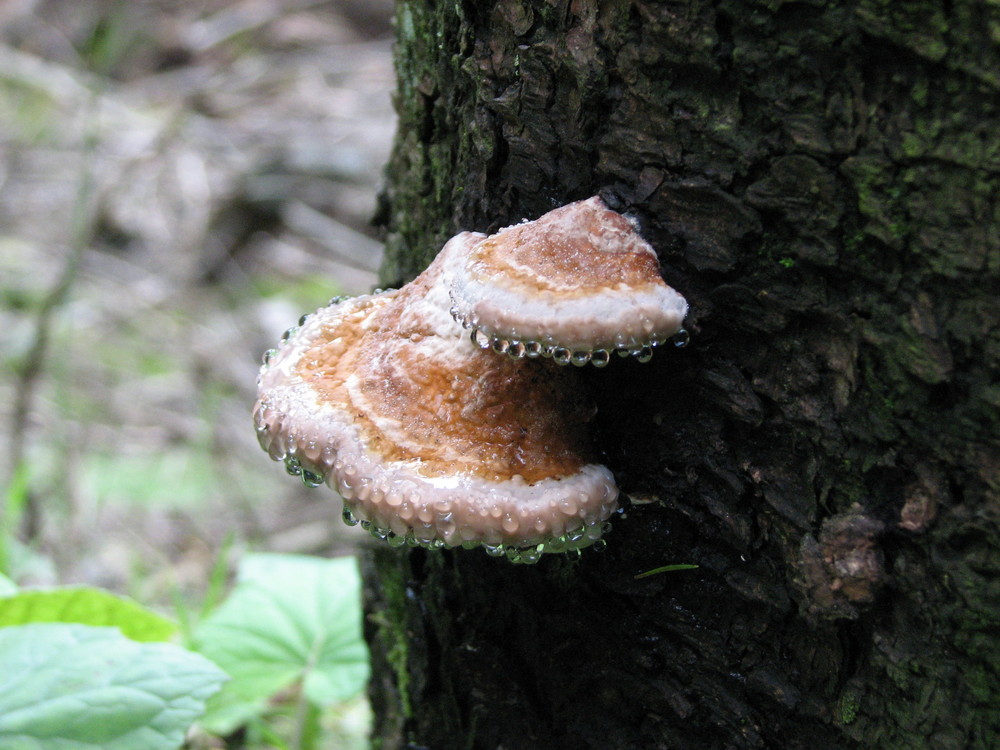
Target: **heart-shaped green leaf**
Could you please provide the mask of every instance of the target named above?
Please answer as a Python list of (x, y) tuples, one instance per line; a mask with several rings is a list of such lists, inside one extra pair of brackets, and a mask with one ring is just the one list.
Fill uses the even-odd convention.
[(227, 675), (205, 658), (168, 643), (140, 643), (124, 637), (118, 630), (71, 624), (36, 624), (0, 628), (0, 747), (11, 750), (177, 750), (189, 726), (203, 713), (206, 699), (219, 688)]
[(354, 558), (324, 559), (295, 555), (258, 554), (245, 557), (239, 569), (238, 583), (231, 595), (195, 632), (195, 647), (226, 670), (234, 678), (212, 702), (204, 724), (216, 733), (230, 731), (262, 709), (268, 697), (300, 681), (306, 698), (320, 707), (354, 696), (366, 685), (369, 671), (368, 655), (361, 628), (360, 576)]

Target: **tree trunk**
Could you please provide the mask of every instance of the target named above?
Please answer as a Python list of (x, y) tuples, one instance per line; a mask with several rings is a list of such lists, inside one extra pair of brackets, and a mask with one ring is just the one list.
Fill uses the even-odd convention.
[[(378, 550), (368, 563), (369, 635), (376, 667), (371, 690), (380, 748), (593, 749), (995, 748), (1000, 746), (1000, 502), (1000, 303), (1000, 6), (995, 2), (651, 0), (502, 0), (494, 3), (399, 0), (397, 15), (400, 124), (380, 217), (388, 232), (387, 284), (407, 281), (460, 229), (490, 231), (596, 193), (635, 216), (660, 256), (664, 277), (691, 302), (688, 348), (658, 351), (649, 365), (622, 360), (584, 374), (600, 407), (594, 430), (605, 461), (635, 504), (614, 521), (606, 549), (517, 566), (477, 551)], [(672, 563), (696, 563), (699, 569), (635, 576)]]

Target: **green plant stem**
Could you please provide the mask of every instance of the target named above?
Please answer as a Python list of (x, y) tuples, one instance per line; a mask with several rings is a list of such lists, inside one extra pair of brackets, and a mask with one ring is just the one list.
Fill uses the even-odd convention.
[(299, 696), (296, 707), (295, 733), (292, 739), (291, 748), (295, 750), (317, 750), (320, 733), (320, 709), (306, 698), (303, 690)]
[(303, 676), (298, 692), (294, 730), (291, 746), (294, 750), (315, 750), (318, 732), (319, 709), (307, 698), (305, 690), (305, 679), (314, 670), (324, 643), (324, 638), (318, 636), (312, 644), (307, 663), (303, 671)]
[(11, 543), (13, 536), (13, 530), (18, 524), (22, 514), (27, 494), (27, 473), (26, 468), (23, 464), (14, 468), (10, 481), (3, 496), (0, 500), (0, 574), (10, 575)]
[(94, 91), (88, 101), (88, 111), (85, 120), (88, 124), (83, 143), (80, 177), (75, 197), (70, 229), (69, 250), (57, 281), (42, 301), (36, 316), (31, 346), (18, 375), (11, 418), (11, 441), (9, 461), (11, 481), (20, 476), (25, 483), (21, 512), (18, 519), (13, 518), (14, 512), (7, 502), (0, 506), (0, 529), (8, 529), (11, 534), (17, 533), (13, 526), (18, 521), (20, 537), (29, 542), (37, 533), (39, 522), (39, 511), (36, 500), (28, 487), (26, 457), (30, 431), (29, 419), (41, 379), (44, 372), (57, 313), (67, 300), (77, 275), (80, 264), (93, 232), (93, 216), (90, 208), (95, 180), (93, 164), (98, 139), (96, 110), (99, 103), (99, 92)]

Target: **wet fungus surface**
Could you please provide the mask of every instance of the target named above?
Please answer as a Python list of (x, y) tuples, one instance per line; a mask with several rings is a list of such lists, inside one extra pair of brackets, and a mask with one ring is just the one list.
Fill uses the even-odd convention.
[(480, 346), (552, 356), (557, 363), (606, 365), (613, 351), (647, 360), (655, 347), (678, 335), (688, 307), (683, 297), (662, 281), (656, 251), (639, 235), (629, 219), (607, 208), (598, 196), (553, 210), (536, 220), (508, 227), (491, 236), (469, 233), (459, 236), (466, 247), (465, 259), (454, 272), (451, 313), (464, 327), (472, 329), (474, 339)]
[(558, 209), (537, 220), (503, 230), (492, 237), (465, 232), (450, 240), (427, 270), (404, 288), (332, 302), (290, 328), (279, 347), (268, 352), (260, 372), (254, 418), (261, 447), (310, 486), (325, 482), (344, 498), (344, 518), (397, 545), (483, 547), (516, 562), (535, 562), (543, 552), (575, 550), (598, 542), (617, 507), (618, 491), (610, 471), (594, 461), (587, 429), (594, 410), (580, 393), (575, 370), (556, 366), (567, 362), (604, 364), (611, 350), (633, 355), (677, 335), (687, 305), (660, 277), (655, 254), (627, 221), (594, 198)]

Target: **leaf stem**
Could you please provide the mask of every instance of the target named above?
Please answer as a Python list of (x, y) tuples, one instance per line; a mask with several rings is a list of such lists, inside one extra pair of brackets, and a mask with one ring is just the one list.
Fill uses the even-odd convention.
[(305, 687), (305, 681), (309, 674), (314, 670), (326, 639), (322, 634), (318, 634), (311, 647), (307, 662), (303, 670), (296, 705), (296, 714), (292, 744), (293, 750), (315, 750), (318, 733), (319, 710), (307, 697)]
[[(74, 202), (70, 228), (69, 249), (58, 279), (42, 301), (36, 316), (32, 343), (18, 374), (11, 417), (11, 442), (9, 460), (11, 476), (25, 481), (21, 516), (18, 520), (22, 538), (29, 541), (35, 536), (40, 521), (36, 498), (28, 486), (26, 456), (30, 430), (30, 416), (39, 384), (45, 368), (57, 312), (67, 301), (84, 254), (93, 233), (94, 216), (91, 207), (96, 181), (94, 163), (99, 136), (97, 110), (100, 104), (100, 91), (92, 90), (87, 105), (85, 120), (87, 127), (82, 144), (80, 175)], [(5, 503), (0, 509), (0, 528), (8, 529), (13, 536), (19, 531), (13, 528), (13, 510)]]

